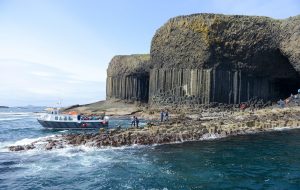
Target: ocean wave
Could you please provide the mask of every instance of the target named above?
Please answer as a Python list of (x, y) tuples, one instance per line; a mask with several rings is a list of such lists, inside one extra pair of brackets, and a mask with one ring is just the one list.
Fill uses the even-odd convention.
[(28, 118), (38, 117), (38, 114), (34, 113), (26, 112), (0, 112), (0, 121), (10, 121), (19, 120), (23, 119)]
[(227, 135), (223, 135), (215, 133), (209, 133), (202, 135), (203, 136), (199, 139), (202, 140), (213, 140), (223, 138), (227, 137), (225, 136)]
[(47, 143), (46, 140), (50, 138), (53, 139), (55, 138), (55, 135), (48, 135), (50, 136), (46, 136), (35, 138), (25, 138), (20, 140), (14, 141), (16, 142), (8, 141), (4, 142), (0, 142), (0, 152), (6, 152), (8, 151), (8, 147), (10, 146), (27, 145), (32, 144), (30, 143), (38, 142), (35, 144), (39, 145)]
[(5, 116), (9, 115), (12, 115), (25, 116), (37, 114), (38, 113), (28, 112), (0, 112), (0, 116), (3, 115), (7, 115)]
[(0, 121), (11, 121), (25, 119), (23, 118), (18, 118), (14, 117), (12, 118), (0, 118)]

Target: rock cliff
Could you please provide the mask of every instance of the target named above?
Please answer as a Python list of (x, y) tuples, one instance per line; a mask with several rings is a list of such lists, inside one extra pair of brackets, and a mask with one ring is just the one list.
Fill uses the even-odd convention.
[(163, 102), (168, 103), (176, 102), (187, 104), (216, 102), (229, 103), (242, 103), (254, 98), (266, 100), (275, 100), (286, 96), (296, 91), (300, 82), (299, 74), (300, 70), (300, 17), (294, 17), (284, 20), (277, 20), (266, 17), (248, 16), (236, 16), (212, 14), (196, 14), (192, 15), (175, 17), (171, 19), (157, 31), (152, 41), (151, 48), (151, 60), (152, 68), (150, 76), (150, 101), (159, 103)]
[(300, 16), (292, 17), (282, 20), (278, 20), (266, 17), (212, 14), (192, 14), (194, 15), (181, 16), (173, 18), (157, 30), (152, 40), (150, 56), (146, 55), (117, 56), (113, 58), (108, 68), (107, 89), (107, 98), (115, 98), (129, 100), (148, 101), (152, 104), (162, 105), (183, 104), (188, 105), (207, 104), (213, 102), (236, 104), (253, 100), (274, 101), (288, 96), (292, 93), (296, 93), (300, 85)]
[(111, 61), (107, 70), (107, 74), (106, 95), (107, 99), (113, 99), (111, 98), (117, 99), (137, 101), (148, 101), (149, 81), (149, 62), (150, 56), (146, 54), (137, 54), (135, 55), (123, 55), (115, 56)]

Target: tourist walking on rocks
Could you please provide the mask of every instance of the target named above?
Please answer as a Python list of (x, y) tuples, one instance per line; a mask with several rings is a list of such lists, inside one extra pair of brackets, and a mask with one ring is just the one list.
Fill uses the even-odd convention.
[(139, 120), (136, 116), (135, 119), (136, 127), (139, 128)]
[(161, 110), (160, 115), (160, 121), (163, 122), (164, 120), (164, 112), (165, 111)]
[(136, 120), (134, 115), (131, 119), (131, 127), (134, 126), (135, 128), (135, 124)]

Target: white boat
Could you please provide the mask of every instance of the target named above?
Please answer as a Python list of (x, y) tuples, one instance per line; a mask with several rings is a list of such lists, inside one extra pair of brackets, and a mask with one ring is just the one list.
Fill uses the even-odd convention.
[(44, 127), (50, 129), (90, 129), (103, 128), (108, 127), (109, 119), (110, 118), (106, 116), (98, 117), (85, 117), (75, 112), (70, 112), (67, 114), (60, 114), (58, 108), (54, 108), (52, 109), (47, 109), (48, 113), (42, 115), (37, 119), (40, 124)]

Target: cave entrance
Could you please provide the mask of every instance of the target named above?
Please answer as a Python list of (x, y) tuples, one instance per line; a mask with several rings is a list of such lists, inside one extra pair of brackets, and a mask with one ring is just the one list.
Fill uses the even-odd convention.
[(137, 100), (144, 103), (148, 103), (149, 97), (149, 74), (147, 75), (143, 75), (138, 77), (137, 82), (137, 87), (136, 91), (137, 89), (137, 95), (136, 93)]
[(285, 99), (289, 97), (292, 93), (294, 95), (298, 93), (298, 89), (300, 89), (300, 76), (298, 72), (297, 72), (286, 56), (282, 54), (280, 50), (279, 49), (266, 55), (263, 58), (264, 64), (261, 71), (262, 73), (264, 72), (269, 76), (269, 80), (271, 83), (271, 91), (269, 91), (269, 92), (271, 96), (270, 98), (274, 101), (276, 101), (280, 99)]
[(288, 97), (292, 94), (294, 94), (294, 95), (298, 93), (298, 89), (300, 89), (300, 79), (299, 77), (297, 78), (278, 78), (274, 79), (273, 83), (274, 89), (275, 92), (278, 98), (284, 99)]

